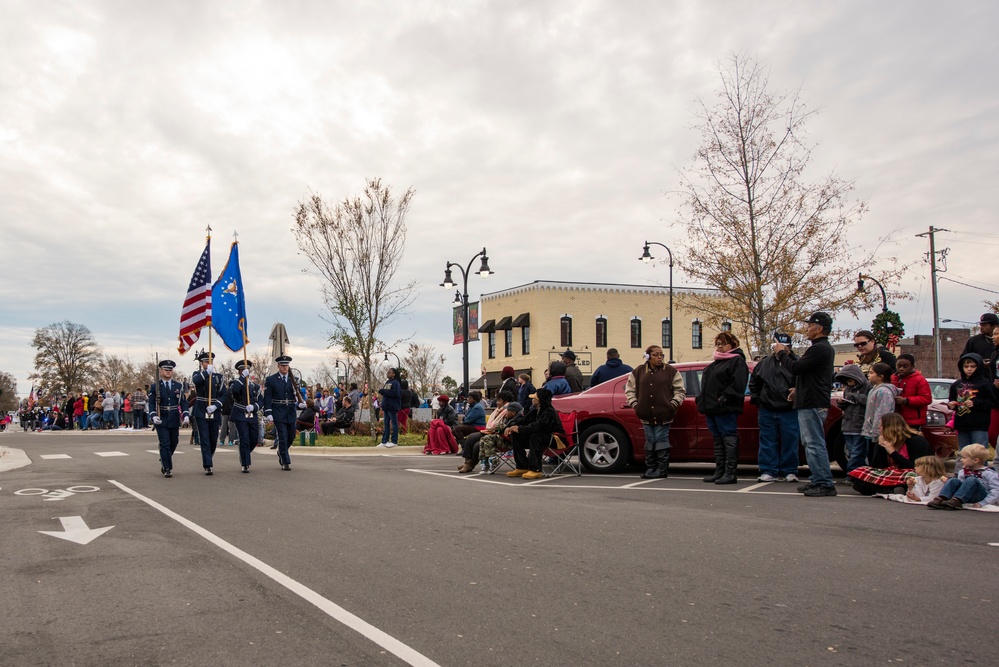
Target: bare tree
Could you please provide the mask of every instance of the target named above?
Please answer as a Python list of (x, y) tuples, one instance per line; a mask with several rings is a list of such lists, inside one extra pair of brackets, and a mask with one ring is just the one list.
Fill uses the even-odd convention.
[(137, 369), (128, 357), (123, 358), (112, 354), (105, 354), (98, 363), (94, 373), (94, 382), (99, 386), (111, 391), (134, 388), (133, 381), (137, 376)]
[(67, 321), (63, 321), (36, 330), (31, 344), (36, 350), (34, 362), (34, 372), (28, 377), (39, 386), (57, 393), (65, 393), (82, 389), (91, 378), (101, 359), (101, 350), (89, 329), (85, 326)]
[(6, 372), (0, 371), (0, 412), (4, 412), (16, 410), (18, 406), (17, 394), (16, 390), (17, 384), (15, 377), (11, 374)]
[(435, 348), (431, 345), (410, 342), (407, 346), (406, 352), (402, 360), (409, 373), (410, 387), (421, 396), (426, 396), (438, 389), (443, 368), (446, 359), (443, 354), (438, 354)]
[[(811, 310), (856, 311), (873, 306), (873, 291), (859, 292), (854, 288), (858, 272), (872, 275), (887, 285), (901, 277), (894, 258), (883, 256), (880, 250), (885, 239), (872, 236), (869, 230), (859, 237), (864, 246), (851, 246), (847, 237), (852, 225), (867, 211), (865, 202), (849, 200), (855, 184), (832, 175), (812, 184), (803, 178), (813, 150), (806, 142), (805, 123), (811, 116), (797, 92), (771, 91), (767, 70), (754, 60), (733, 56), (727, 66), (719, 66), (720, 81), (719, 100), (713, 107), (700, 100), (697, 128), (703, 137), (692, 166), (681, 171), (682, 218), (687, 233), (677, 260), (689, 277), (719, 291), (723, 298), (694, 298), (712, 325), (731, 320), (758, 352), (768, 346), (773, 330), (795, 330)], [(876, 260), (882, 268), (876, 273), (873, 268)], [(905, 292), (892, 292), (895, 297), (906, 296)]]
[(300, 203), (296, 214), (294, 232), (298, 246), (320, 280), (322, 293), (332, 330), (329, 335), (329, 344), (362, 361), (365, 381), (373, 386), (371, 357), (377, 350), (391, 348), (378, 339), (379, 332), (405, 309), (416, 282), (396, 286), (394, 280), (403, 258), (406, 235), (405, 219), (415, 192), (410, 188), (397, 200), (379, 178), (368, 181), (361, 196), (347, 199), (330, 207), (317, 193)]

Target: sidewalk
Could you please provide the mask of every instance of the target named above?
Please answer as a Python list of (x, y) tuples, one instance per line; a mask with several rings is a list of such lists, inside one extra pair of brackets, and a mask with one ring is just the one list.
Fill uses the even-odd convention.
[(0, 472), (16, 469), (29, 465), (31, 463), (30, 459), (23, 450), (0, 446)]

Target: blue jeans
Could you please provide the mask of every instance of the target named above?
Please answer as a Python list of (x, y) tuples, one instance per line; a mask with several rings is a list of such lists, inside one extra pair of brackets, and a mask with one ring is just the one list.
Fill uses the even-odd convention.
[(383, 429), (382, 444), (391, 440), (392, 443), (398, 443), (398, 412), (383, 410)]
[(645, 440), (645, 448), (646, 452), (651, 452), (670, 449), (669, 433), (671, 424), (658, 424), (656, 425), (643, 425)]
[(964, 503), (969, 504), (978, 503), (987, 496), (988, 490), (985, 483), (980, 478), (973, 476), (969, 476), (962, 480), (955, 477), (948, 480), (939, 494), (944, 498), (948, 498), (956, 497)]
[(865, 436), (858, 434), (843, 434), (848, 457), (847, 472), (868, 465), (868, 461), (871, 441)]
[(971, 444), (981, 444), (987, 448), (989, 445), (988, 430), (978, 430), (966, 431), (958, 430), (957, 433), (958, 446), (960, 450)]
[(784, 477), (790, 474), (796, 474), (798, 466), (798, 449), (800, 434), (797, 412), (793, 410), (775, 411), (760, 407), (758, 411), (759, 435), (759, 444), (758, 463), (761, 474), (769, 474), (775, 477)]
[(829, 487), (833, 486), (833, 481), (824, 430), (824, 424), (828, 409), (804, 408), (798, 410), (798, 418), (802, 441), (805, 451), (807, 464), (810, 471), (809, 483), (815, 486)]
[(709, 430), (714, 437), (733, 437), (738, 435), (737, 428), (738, 413), (722, 413), (713, 415), (706, 415), (707, 425)]

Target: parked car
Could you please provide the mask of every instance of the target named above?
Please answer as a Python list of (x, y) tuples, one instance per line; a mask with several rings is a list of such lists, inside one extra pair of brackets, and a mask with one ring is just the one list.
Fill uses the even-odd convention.
[[(947, 425), (951, 418), (953, 411), (947, 407), (946, 402), (939, 404), (936, 400), (927, 407), (926, 423), (922, 429), (922, 433), (938, 456), (942, 458), (950, 458), (957, 450), (957, 432)], [(936, 397), (936, 390), (931, 382), (931, 389)], [(948, 381), (948, 390), (949, 384), (953, 381)]]
[[(624, 392), (627, 379), (626, 375), (601, 384), (584, 392), (554, 397), (553, 404), (561, 413), (576, 410), (580, 436), (582, 462), (589, 471), (596, 473), (612, 473), (622, 471), (628, 464), (644, 462), (644, 435), (641, 423), (627, 403)], [(671, 462), (713, 462), (713, 441), (704, 416), (697, 412), (694, 399), (699, 393), (701, 376), (709, 361), (673, 364), (683, 376), (688, 396), (679, 409), (670, 430)], [(750, 404), (747, 391), (745, 409), (738, 421), (740, 441), (740, 463), (756, 464), (758, 452), (758, 423), (756, 406)], [(827, 446), (832, 460), (845, 470), (846, 456), (843, 439), (840, 433), (841, 410), (830, 408), (826, 423)], [(802, 448), (798, 454), (803, 465), (805, 460)]]
[(949, 390), (954, 381), (953, 379), (939, 378), (926, 378), (931, 390), (934, 404), (938, 403), (947, 404), (949, 397)]

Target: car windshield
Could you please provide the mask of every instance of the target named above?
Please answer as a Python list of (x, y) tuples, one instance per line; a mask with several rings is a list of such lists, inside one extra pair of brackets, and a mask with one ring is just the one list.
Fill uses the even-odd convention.
[(934, 400), (947, 400), (949, 397), (949, 392), (951, 383), (947, 382), (929, 382), (932, 395)]

